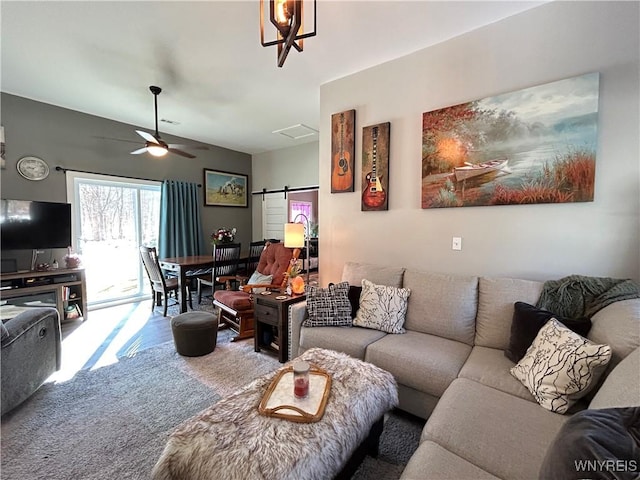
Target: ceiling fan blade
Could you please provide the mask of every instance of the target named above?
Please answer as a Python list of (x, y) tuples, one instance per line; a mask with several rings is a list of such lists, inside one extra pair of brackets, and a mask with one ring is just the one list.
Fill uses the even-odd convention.
[(146, 147), (144, 147), (137, 150), (131, 152), (131, 154), (140, 154), (148, 152)]
[(168, 151), (174, 154), (182, 156), (188, 158), (196, 158), (195, 156), (191, 154), (178, 149), (172, 148), (168, 148)]
[(148, 133), (143, 131), (137, 130), (136, 129), (136, 133), (137, 133), (144, 139), (149, 142), (159, 144), (159, 142), (157, 138), (151, 134)]
[(199, 145), (195, 145), (175, 144), (168, 144), (169, 149), (170, 148), (184, 149), (205, 150), (209, 150), (209, 146)]
[(91, 136), (94, 138), (102, 140), (115, 141), (130, 143), (140, 144), (140, 141), (124, 139), (110, 137), (98, 136)]

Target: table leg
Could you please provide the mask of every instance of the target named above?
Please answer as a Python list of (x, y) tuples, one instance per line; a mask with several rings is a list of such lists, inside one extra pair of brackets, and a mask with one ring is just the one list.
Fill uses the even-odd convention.
[(187, 312), (187, 294), (186, 289), (187, 291), (186, 285), (187, 286), (186, 272), (184, 268), (180, 268), (179, 273), (178, 280), (178, 284), (180, 295), (180, 312), (183, 313)]

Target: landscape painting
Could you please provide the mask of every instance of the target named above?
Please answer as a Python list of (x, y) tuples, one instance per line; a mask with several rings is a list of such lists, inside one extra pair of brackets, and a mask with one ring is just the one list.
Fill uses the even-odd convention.
[(248, 176), (243, 174), (204, 169), (205, 202), (205, 206), (217, 206), (248, 207)]
[(599, 83), (599, 73), (589, 73), (584, 75), (424, 113), (422, 136), (422, 209), (432, 208), (545, 203), (585, 202), (593, 201), (594, 193)]

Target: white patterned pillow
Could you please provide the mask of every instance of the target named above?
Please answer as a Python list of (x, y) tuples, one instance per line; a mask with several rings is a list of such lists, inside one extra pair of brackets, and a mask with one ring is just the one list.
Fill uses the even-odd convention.
[(306, 294), (308, 317), (304, 320), (302, 325), (307, 327), (330, 326), (352, 326), (351, 309), (351, 304), (348, 297), (349, 287), (348, 282), (342, 282), (334, 285), (330, 285), (326, 288), (311, 286), (306, 286)]
[(580, 398), (587, 394), (596, 384), (611, 358), (611, 349), (609, 345), (596, 344), (572, 331), (552, 317), (540, 330), (525, 355), (511, 370), (511, 374), (523, 383), (542, 407), (551, 411), (563, 414)]
[(363, 278), (362, 283), (362, 292), (360, 296), (360, 304), (356, 317), (353, 322), (354, 326), (374, 329), (396, 334), (405, 333), (405, 329), (403, 327), (405, 320), (410, 289), (375, 284)]

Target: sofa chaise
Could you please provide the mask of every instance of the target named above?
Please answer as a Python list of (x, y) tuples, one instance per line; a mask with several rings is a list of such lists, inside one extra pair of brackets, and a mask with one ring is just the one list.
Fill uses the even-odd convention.
[[(504, 355), (511, 347), (515, 302), (535, 305), (543, 290), (544, 282), (510, 278), (494, 278), (433, 273), (401, 268), (350, 262), (344, 265), (342, 281), (354, 286), (361, 286), (363, 278), (375, 284), (409, 289), (403, 334), (396, 334), (355, 326), (302, 326), (309, 317), (306, 301), (291, 306), (289, 314), (290, 358), (314, 347), (338, 350), (376, 365), (392, 373), (398, 382), (399, 408), (427, 420), (419, 446), (407, 465), (402, 479), (537, 479), (545, 463), (558, 460), (549, 458), (551, 447), (564, 432), (563, 426), (580, 412), (623, 407), (640, 407), (640, 299), (636, 298), (613, 302), (593, 315), (587, 338), (594, 343), (607, 345), (608, 363), (600, 368), (604, 371), (588, 393), (563, 415), (543, 408), (525, 385), (510, 372), (517, 364)], [(627, 413), (640, 418), (640, 408)], [(626, 468), (635, 467), (627, 462)]]

